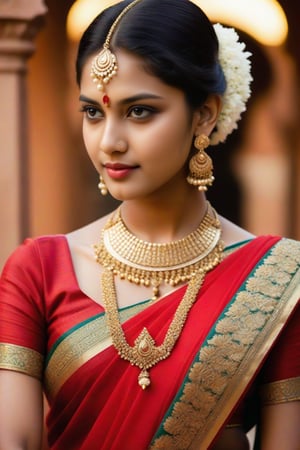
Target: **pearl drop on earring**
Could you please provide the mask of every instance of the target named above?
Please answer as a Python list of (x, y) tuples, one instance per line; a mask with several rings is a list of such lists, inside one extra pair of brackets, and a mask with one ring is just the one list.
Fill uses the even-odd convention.
[(102, 176), (100, 174), (99, 179), (98, 187), (101, 193), (101, 195), (106, 196), (108, 192), (108, 191)]

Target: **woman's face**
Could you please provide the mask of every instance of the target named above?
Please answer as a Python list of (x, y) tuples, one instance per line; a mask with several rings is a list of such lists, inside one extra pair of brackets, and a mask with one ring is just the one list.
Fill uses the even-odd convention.
[(116, 54), (118, 62), (118, 74), (107, 84), (105, 92), (109, 98), (109, 107), (103, 104), (103, 93), (98, 90), (90, 75), (92, 57), (86, 62), (82, 73), (80, 98), (83, 115), (83, 136), (87, 151), (96, 169), (103, 177), (108, 189), (112, 196), (120, 200), (126, 200), (150, 196), (170, 191), (174, 193), (174, 187), (182, 186), (186, 189), (186, 174), (185, 167), (199, 118), (199, 113), (191, 113), (186, 103), (184, 93), (178, 89), (167, 85), (158, 78), (145, 71), (142, 59), (120, 49)]

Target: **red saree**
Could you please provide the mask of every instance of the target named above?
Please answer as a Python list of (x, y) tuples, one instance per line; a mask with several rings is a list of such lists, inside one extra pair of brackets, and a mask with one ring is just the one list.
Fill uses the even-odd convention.
[[(257, 238), (228, 255), (221, 264), (208, 274), (188, 318), (183, 331), (170, 357), (150, 369), (151, 385), (145, 392), (137, 384), (139, 369), (120, 359), (110, 342), (106, 327), (103, 308), (81, 292), (76, 281), (66, 239), (62, 235), (28, 241), (11, 258), (4, 269), (0, 285), (0, 368), (21, 371), (44, 379), (46, 393), (51, 408), (47, 420), (50, 448), (54, 450), (124, 450), (209, 448), (224, 425), (228, 422), (259, 373), (263, 383), (278, 382), (289, 379), (293, 381), (294, 391), (277, 401), (292, 401), (300, 398), (300, 341), (298, 300), (300, 296), (300, 247), (298, 243), (273, 237)], [(182, 287), (154, 304), (142, 303), (120, 311), (127, 340), (132, 344), (143, 327), (147, 328), (158, 344), (162, 342), (177, 306), (186, 288)], [(276, 366), (269, 370), (276, 357)]]

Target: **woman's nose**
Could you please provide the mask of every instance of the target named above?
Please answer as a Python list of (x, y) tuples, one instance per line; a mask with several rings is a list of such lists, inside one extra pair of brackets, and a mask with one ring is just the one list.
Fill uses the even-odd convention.
[(127, 151), (128, 147), (127, 141), (124, 136), (121, 126), (114, 126), (110, 124), (106, 124), (103, 130), (99, 143), (100, 150), (106, 153), (123, 152)]

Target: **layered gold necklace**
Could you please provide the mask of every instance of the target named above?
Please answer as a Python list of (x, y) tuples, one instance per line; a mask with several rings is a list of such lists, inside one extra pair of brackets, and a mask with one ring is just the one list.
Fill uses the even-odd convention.
[[(150, 385), (150, 376), (148, 370), (160, 361), (168, 357), (181, 333), (189, 312), (196, 298), (207, 272), (213, 268), (221, 261), (224, 246), (221, 240), (221, 226), (216, 213), (208, 202), (205, 215), (197, 229), (183, 238), (169, 243), (156, 243), (146, 242), (138, 238), (129, 231), (122, 219), (120, 209), (115, 216), (111, 218), (102, 231), (100, 244), (95, 245), (95, 253), (97, 262), (103, 266), (102, 283), (102, 292), (108, 327), (110, 331), (112, 342), (121, 357), (141, 369), (138, 379), (139, 385), (144, 389)], [(153, 290), (152, 301), (158, 298), (160, 285), (164, 283), (174, 286), (189, 281), (187, 289), (176, 311), (162, 344), (158, 346), (145, 327), (132, 346), (128, 345), (119, 317), (117, 299), (114, 281), (114, 275), (139, 285), (152, 286)]]

